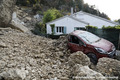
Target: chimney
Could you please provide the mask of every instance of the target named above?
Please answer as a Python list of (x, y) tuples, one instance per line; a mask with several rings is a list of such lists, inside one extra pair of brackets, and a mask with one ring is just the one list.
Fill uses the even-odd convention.
[(71, 7), (71, 15), (73, 15), (73, 7)]

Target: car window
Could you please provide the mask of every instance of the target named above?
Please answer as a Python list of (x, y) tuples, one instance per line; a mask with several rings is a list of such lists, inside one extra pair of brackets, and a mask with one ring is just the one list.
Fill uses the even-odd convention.
[(78, 35), (78, 36), (82, 38), (85, 42), (89, 44), (99, 41), (101, 39), (99, 37), (89, 32), (85, 32)]
[(71, 34), (70, 39), (71, 44), (72, 43), (79, 44), (79, 40), (76, 36), (72, 36)]
[(84, 45), (84, 44), (80, 39), (79, 41), (79, 45)]
[(78, 37), (71, 35), (70, 38), (70, 42), (73, 43), (83, 45), (84, 44)]

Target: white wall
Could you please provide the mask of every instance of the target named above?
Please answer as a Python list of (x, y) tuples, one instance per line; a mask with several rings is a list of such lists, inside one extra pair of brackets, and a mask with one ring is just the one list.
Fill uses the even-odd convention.
[(102, 28), (104, 26), (102, 25), (107, 26), (115, 26), (116, 24), (103, 20), (89, 15), (85, 14), (80, 12), (79, 14), (78, 12), (76, 16), (73, 16), (81, 20), (89, 23), (89, 25), (95, 26), (99, 28)]
[[(55, 28), (57, 26), (65, 26), (66, 28), (66, 33), (68, 34), (72, 32), (73, 30), (74, 32), (74, 27), (85, 27), (87, 24), (80, 22), (69, 17), (64, 17), (64, 18), (56, 20), (57, 21), (52, 22), (47, 24), (47, 34), (51, 34), (52, 33), (51, 30), (50, 24), (55, 24)], [(56, 34), (57, 36), (57, 33)]]

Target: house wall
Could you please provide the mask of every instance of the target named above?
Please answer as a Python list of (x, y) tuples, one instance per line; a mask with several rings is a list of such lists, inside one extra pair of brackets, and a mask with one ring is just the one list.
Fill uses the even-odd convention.
[(111, 22), (109, 22), (105, 20), (103, 20), (97, 17), (94, 17), (90, 15), (83, 13), (78, 13), (75, 15), (73, 16), (81, 20), (89, 23), (89, 25), (95, 26), (99, 28), (102, 28), (104, 26), (102, 25), (107, 26), (113, 26), (117, 25)]
[[(74, 32), (74, 27), (85, 27), (87, 24), (81, 22), (73, 19), (69, 17), (63, 17), (65, 18), (59, 19), (57, 20), (47, 24), (47, 34), (51, 34), (52, 33), (51, 29), (50, 24), (55, 24), (55, 28), (58, 26), (62, 26), (66, 27), (66, 34), (68, 34), (72, 32), (73, 30)], [(55, 35), (59, 35), (61, 33), (55, 33)]]

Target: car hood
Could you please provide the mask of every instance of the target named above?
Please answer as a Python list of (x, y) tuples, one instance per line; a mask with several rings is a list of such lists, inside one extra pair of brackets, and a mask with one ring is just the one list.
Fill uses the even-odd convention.
[(102, 39), (97, 42), (90, 44), (96, 47), (100, 48), (108, 52), (113, 50), (112, 49), (113, 44), (109, 41), (101, 38)]

